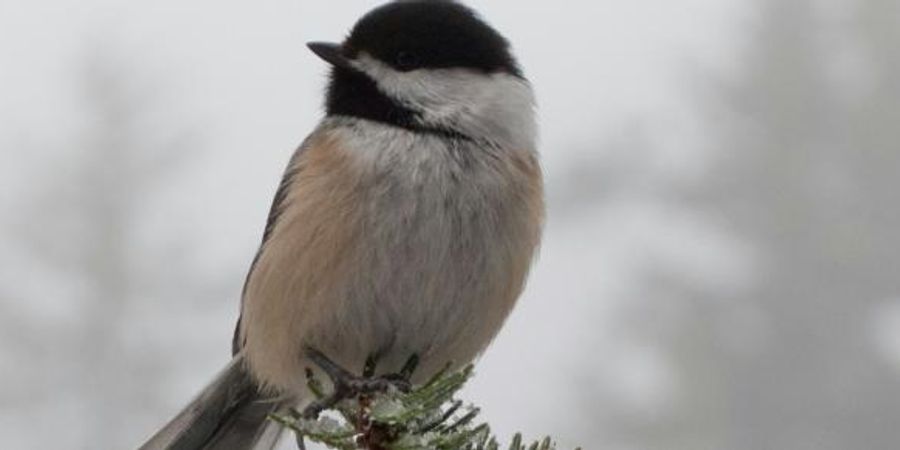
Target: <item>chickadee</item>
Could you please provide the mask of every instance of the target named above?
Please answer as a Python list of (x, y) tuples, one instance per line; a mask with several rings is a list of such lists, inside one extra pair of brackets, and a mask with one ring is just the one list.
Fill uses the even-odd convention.
[(420, 362), (412, 383), (429, 377), (448, 364), (465, 365), (479, 355), (497, 333), (520, 295), (540, 238), (544, 213), (542, 179), (537, 152), (533, 92), (503, 37), (466, 6), (447, 0), (407, 0), (388, 3), (362, 17), (342, 44), (310, 43), (309, 48), (332, 66), (325, 102), (326, 116), (291, 158), (273, 203), (260, 247), (246, 279), (231, 362), (195, 401), (143, 446), (147, 449), (268, 449), (274, 447), (280, 430), (267, 414), (309, 401), (305, 374), (313, 348), (341, 367), (358, 370), (369, 357), (377, 359), (379, 373), (396, 373), (413, 354)]

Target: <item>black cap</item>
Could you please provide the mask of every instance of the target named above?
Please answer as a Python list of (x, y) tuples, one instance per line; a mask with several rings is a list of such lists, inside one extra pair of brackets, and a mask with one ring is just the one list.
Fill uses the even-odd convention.
[(352, 57), (360, 52), (364, 52), (400, 70), (406, 71), (421, 68), (466, 68), (487, 72), (504, 72), (521, 76), (520, 70), (512, 54), (507, 40), (469, 8), (457, 2), (444, 0), (403, 0), (390, 3), (373, 10), (358, 21), (342, 47), (346, 55)]

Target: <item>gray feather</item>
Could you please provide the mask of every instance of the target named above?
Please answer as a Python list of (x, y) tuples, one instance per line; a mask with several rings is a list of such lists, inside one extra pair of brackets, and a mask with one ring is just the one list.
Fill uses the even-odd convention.
[(241, 450), (271, 450), (277, 443), (281, 427), (268, 419), (268, 415), (274, 412), (282, 405), (278, 402), (261, 396), (243, 368), (242, 356), (236, 356), (201, 393), (174, 418), (145, 443), (139, 450)]

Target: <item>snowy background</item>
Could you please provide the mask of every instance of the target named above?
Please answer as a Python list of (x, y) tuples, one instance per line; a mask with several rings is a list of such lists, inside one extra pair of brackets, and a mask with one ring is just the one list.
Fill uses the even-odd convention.
[[(552, 434), (566, 448), (641, 450), (893, 450), (900, 440), (900, 225), (900, 5), (894, 0), (579, 0), (540, 2), (474, 0), (469, 3), (509, 37), (538, 92), (550, 217), (542, 253), (521, 304), (478, 366), (478, 375), (466, 392), (500, 433)], [(338, 40), (375, 1), (52, 0), (0, 1), (0, 442), (2, 449), (134, 449), (194, 394), (227, 360), (241, 284), (260, 237), (269, 204), (287, 157), (319, 118), (325, 66), (303, 47), (309, 40)]]

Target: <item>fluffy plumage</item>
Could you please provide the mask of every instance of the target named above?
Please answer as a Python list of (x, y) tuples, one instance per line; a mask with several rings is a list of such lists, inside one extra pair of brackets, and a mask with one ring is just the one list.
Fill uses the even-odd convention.
[(498, 331), (521, 289), (539, 237), (542, 212), (540, 174), (534, 154), (529, 150), (510, 149), (463, 140), (454, 141), (352, 118), (328, 118), (295, 158), (296, 181), (288, 188), (278, 221), (263, 248), (247, 284), (240, 332), (249, 368), (259, 381), (279, 392), (303, 393), (303, 348), (308, 345), (318, 349), (347, 367), (359, 369), (369, 354), (380, 355), (382, 371), (396, 371), (411, 354), (419, 353), (422, 363), (418, 373), (424, 377), (451, 361), (462, 365), (473, 359)]
[(450, 362), (460, 366), (472, 361), (496, 335), (523, 288), (539, 240), (543, 219), (543, 190), (537, 154), (533, 92), (510, 51), (507, 41), (463, 4), (443, 0), (407, 0), (387, 4), (362, 18), (342, 45), (320, 45), (312, 50), (334, 64), (326, 97), (326, 117), (291, 158), (271, 209), (261, 246), (247, 277), (234, 343), (235, 363), (145, 448), (222, 448), (222, 441), (248, 448), (270, 448), (274, 441), (264, 413), (308, 399), (305, 386), (306, 348), (313, 347), (348, 369), (359, 371), (368, 356), (378, 357), (380, 373), (397, 371), (412, 354), (420, 356), (417, 378), (427, 378)]

